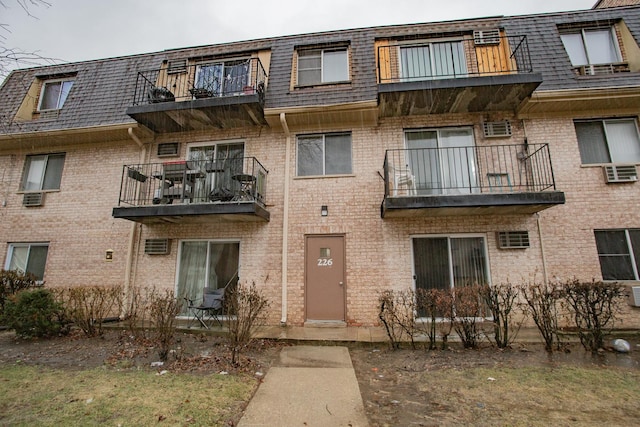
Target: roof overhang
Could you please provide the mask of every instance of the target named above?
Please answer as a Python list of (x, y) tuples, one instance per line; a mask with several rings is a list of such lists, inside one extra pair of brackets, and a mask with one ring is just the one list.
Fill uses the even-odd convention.
[(377, 101), (375, 100), (356, 102), (325, 106), (311, 106), (286, 108), (269, 108), (264, 110), (266, 120), (270, 127), (277, 129), (281, 127), (280, 114), (285, 112), (288, 127), (292, 130), (300, 129), (311, 130), (320, 130), (325, 129), (329, 126), (376, 126), (378, 119), (378, 112)]

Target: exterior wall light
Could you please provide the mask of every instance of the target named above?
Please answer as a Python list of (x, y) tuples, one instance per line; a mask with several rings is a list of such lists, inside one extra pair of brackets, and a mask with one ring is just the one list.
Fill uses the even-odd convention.
[(328, 206), (326, 205), (322, 205), (321, 208), (321, 216), (324, 217), (328, 216)]

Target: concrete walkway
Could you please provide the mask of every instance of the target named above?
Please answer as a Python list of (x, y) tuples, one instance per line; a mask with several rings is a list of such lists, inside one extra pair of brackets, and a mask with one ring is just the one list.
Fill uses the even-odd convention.
[(262, 426), (312, 426), (368, 426), (360, 391), (347, 347), (333, 346), (310, 346), (302, 345), (282, 348), (278, 359), (270, 369), (249, 404), (238, 425), (239, 427)]

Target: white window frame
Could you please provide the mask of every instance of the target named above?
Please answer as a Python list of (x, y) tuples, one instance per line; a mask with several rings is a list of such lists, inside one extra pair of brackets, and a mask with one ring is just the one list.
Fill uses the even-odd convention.
[[(48, 251), (50, 246), (49, 242), (27, 242), (23, 243), (8, 243), (8, 250), (4, 270), (10, 270), (11, 265), (15, 248), (28, 248), (28, 249), (26, 262), (28, 266), (31, 248), (36, 246), (41, 247), (47, 247), (47, 257), (48, 259)], [(38, 285), (44, 283), (44, 273), (46, 269), (47, 258), (45, 260), (45, 264), (43, 267), (43, 278), (37, 281)], [(25, 273), (27, 271), (17, 270), (21, 273)]]
[[(310, 134), (298, 135), (296, 139), (296, 177), (306, 177), (304, 178), (313, 177), (338, 176), (349, 176), (353, 174), (353, 136), (351, 132), (327, 132), (329, 133), (315, 134)], [(348, 135), (350, 138), (350, 159), (351, 163), (350, 168), (350, 172), (346, 172), (333, 174), (326, 174), (326, 136), (339, 136), (343, 135)], [(322, 136), (322, 174), (318, 175), (301, 175), (299, 165), (299, 146), (301, 139), (310, 138), (317, 138)]]
[[(609, 162), (604, 162), (584, 163), (581, 154), (581, 164), (588, 166), (597, 166), (609, 164), (619, 164), (634, 163), (639, 164), (640, 162), (614, 161), (611, 157), (611, 143), (615, 143), (615, 141), (610, 142), (610, 140), (607, 131), (607, 123), (618, 122), (633, 122), (636, 132), (636, 140), (640, 148), (640, 129), (638, 126), (638, 122), (636, 118), (628, 118), (612, 118), (610, 119), (604, 118), (577, 120), (574, 121), (574, 128), (576, 123), (600, 123), (602, 126), (604, 134), (604, 141), (608, 156), (610, 160)], [(578, 143), (578, 148), (580, 152), (580, 139), (576, 134), (576, 139)]]
[[(40, 94), (38, 105), (38, 111), (49, 111), (60, 110), (63, 106), (75, 82), (75, 78), (67, 78), (65, 79), (55, 79), (47, 80), (43, 81), (41, 89)], [(48, 85), (57, 84), (59, 83), (61, 86), (60, 90), (56, 104), (56, 108), (42, 108), (42, 104), (44, 100), (44, 96)], [(64, 92), (62, 91), (65, 82), (71, 82), (71, 86), (68, 91), (66, 96), (63, 98), (61, 103), (61, 98)]]
[[(25, 164), (20, 184), (20, 192), (31, 192), (54, 191), (60, 190), (62, 179), (62, 175), (64, 172), (64, 164), (66, 161), (66, 153), (50, 153), (46, 154), (41, 154), (27, 155), (25, 158)], [(44, 184), (50, 156), (62, 156), (63, 158), (62, 167), (60, 171), (60, 176), (58, 180), (58, 184), (56, 188), (43, 189)], [(37, 189), (26, 189), (26, 181), (31, 169), (32, 159), (38, 157), (44, 157), (44, 162), (45, 162), (40, 179), (39, 185)]]
[[(636, 264), (635, 252), (631, 240), (629, 232), (631, 230), (638, 230), (631, 228), (625, 228), (623, 229), (594, 229), (594, 238), (597, 242), (595, 235), (596, 232), (601, 232), (624, 231), (628, 252), (629, 255), (633, 273), (635, 278), (633, 279), (602, 279), (608, 282), (617, 282), (615, 281), (629, 282), (640, 281), (640, 266)], [(618, 254), (600, 254), (598, 251), (598, 259), (601, 270), (602, 270), (602, 265), (600, 259), (600, 255), (620, 255)]]
[(581, 45), (584, 55), (587, 60), (587, 64), (574, 64), (563, 40), (562, 42), (573, 67), (592, 67), (595, 65), (604, 65), (610, 63), (596, 63), (591, 60), (589, 56), (589, 50), (586, 37), (586, 32), (591, 32), (608, 30), (612, 45), (614, 50), (613, 54), (617, 57), (617, 62), (621, 62), (622, 58), (621, 51), (616, 34), (615, 28), (612, 26), (607, 28), (583, 28), (577, 31), (568, 31), (561, 33), (561, 40), (563, 35), (572, 35), (579, 34), (581, 37)]
[[(349, 67), (350, 59), (350, 50), (348, 46), (330, 48), (332, 47), (313, 49), (314, 48), (306, 49), (299, 49), (297, 53), (297, 69), (296, 81), (298, 86), (311, 86), (325, 84), (337, 84), (350, 82), (350, 65)], [(325, 75), (325, 54), (331, 52), (344, 52), (346, 61), (346, 80), (326, 80)], [(300, 60), (301, 54), (307, 53), (316, 51), (319, 53), (320, 61), (320, 80), (321, 81), (301, 84), (300, 81), (300, 71), (317, 70), (317, 68), (313, 68), (301, 69), (300, 64)]]

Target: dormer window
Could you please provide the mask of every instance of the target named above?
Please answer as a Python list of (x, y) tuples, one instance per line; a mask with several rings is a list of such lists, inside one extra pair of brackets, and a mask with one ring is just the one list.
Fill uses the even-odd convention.
[(297, 55), (297, 86), (308, 86), (331, 83), (340, 83), (349, 81), (349, 68), (348, 49), (346, 46), (338, 47), (311, 49), (298, 50)]
[(591, 75), (605, 73), (610, 74), (613, 70), (607, 73), (603, 68), (610, 68), (611, 64), (619, 64), (622, 60), (617, 41), (613, 28), (594, 28), (590, 29), (584, 28), (576, 31), (561, 34), (561, 39), (570, 59), (572, 65), (578, 69), (580, 75)]
[(45, 81), (42, 86), (38, 108), (39, 111), (48, 110), (56, 110), (61, 109), (69, 93), (74, 82), (74, 80), (70, 80), (57, 80)]

